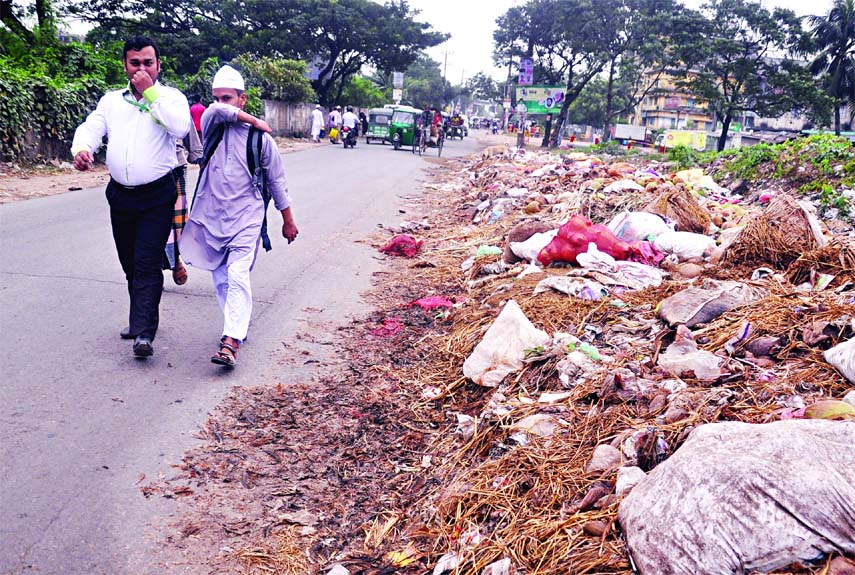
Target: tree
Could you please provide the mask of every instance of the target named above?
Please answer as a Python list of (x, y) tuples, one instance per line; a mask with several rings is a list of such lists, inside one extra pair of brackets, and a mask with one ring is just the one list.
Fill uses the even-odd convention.
[(246, 55), (242, 55), (232, 61), (242, 72), (249, 85), (259, 88), (261, 98), (294, 103), (315, 101), (316, 95), (305, 75), (306, 67), (305, 63), (300, 61), (266, 57), (257, 58)]
[(673, 48), (674, 38), (674, 27), (679, 25), (680, 7), (672, 0), (622, 0), (616, 4), (608, 18), (609, 32), (606, 38), (608, 61), (605, 67), (606, 81), (603, 125), (603, 134), (609, 134), (610, 124), (616, 119), (628, 115), (652, 89), (667, 68), (676, 65)]
[(826, 92), (833, 100), (835, 134), (840, 135), (841, 129), (840, 110), (845, 103), (855, 108), (855, 0), (835, 0), (833, 7), (825, 17), (817, 16), (808, 16), (808, 22), (811, 26), (811, 51), (817, 54), (810, 66), (810, 71), (816, 75), (822, 75), (821, 83)]
[[(34, 2), (16, 3), (11, 0), (0, 0), (0, 21), (16, 36), (26, 44), (31, 46), (39, 40), (43, 42), (56, 42), (56, 23), (53, 6), (50, 0), (34, 0)], [(37, 32), (31, 31), (22, 20), (34, 13), (36, 17), (37, 27)]]
[(702, 13), (693, 13), (685, 20), (683, 33), (697, 37), (699, 41), (681, 48), (680, 55), (686, 66), (679, 84), (707, 102), (709, 108), (723, 124), (716, 148), (720, 151), (724, 148), (731, 122), (748, 110), (763, 116), (776, 115), (816, 100), (816, 90), (810, 87), (809, 71), (795, 60), (794, 55), (805, 39), (800, 21), (792, 11), (778, 8), (771, 12), (761, 6), (746, 0), (711, 0), (702, 9)]
[(491, 101), (495, 101), (501, 99), (501, 91), (494, 79), (480, 72), (466, 80), (465, 88), (472, 98), (477, 99)]
[(400, 70), (412, 63), (423, 49), (443, 42), (446, 36), (415, 20), (416, 12), (411, 10), (406, 0), (390, 0), (384, 5), (368, 0), (245, 0), (239, 3), (228, 0), (67, 0), (75, 14), (100, 26), (89, 38), (96, 40), (127, 33), (145, 33), (157, 39), (166, 54), (181, 54), (182, 58), (178, 63), (180, 73), (191, 73), (207, 58), (215, 56), (228, 61), (240, 54), (300, 60), (319, 64), (319, 74), (312, 84), (322, 103), (330, 104), (340, 97), (349, 80), (367, 64), (383, 70)]
[(357, 76), (350, 79), (343, 92), (342, 97), (342, 101), (347, 105), (363, 108), (370, 108), (383, 106), (386, 100), (383, 90), (375, 85), (370, 79), (361, 76)]
[(415, 62), (404, 71), (404, 99), (415, 106), (425, 109), (435, 106), (439, 106), (445, 102), (446, 92), (446, 84), (442, 77), (440, 64), (423, 53), (418, 56)]

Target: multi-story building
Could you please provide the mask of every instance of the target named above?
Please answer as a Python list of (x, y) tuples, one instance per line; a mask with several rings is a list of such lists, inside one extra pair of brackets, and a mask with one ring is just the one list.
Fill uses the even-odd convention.
[(712, 115), (707, 109), (706, 104), (698, 99), (694, 95), (678, 85), (674, 76), (663, 74), (655, 81), (654, 86), (638, 105), (634, 115), (633, 124), (642, 125), (652, 130), (661, 129), (693, 129), (711, 131), (714, 127), (714, 119)]

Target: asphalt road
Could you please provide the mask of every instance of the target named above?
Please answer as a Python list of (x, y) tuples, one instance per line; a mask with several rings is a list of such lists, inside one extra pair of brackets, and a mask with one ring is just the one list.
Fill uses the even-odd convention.
[[(143, 499), (136, 483), (142, 473), (149, 479), (176, 474), (172, 466), (194, 442), (193, 435), (231, 386), (286, 383), (311, 376), (281, 343), (326, 321), (331, 327), (365, 310), (359, 294), (369, 288), (371, 274), (381, 266), (376, 250), (362, 241), (381, 225), (397, 225), (408, 216), (398, 212), (418, 192), (426, 161), (406, 151), (393, 151), (390, 146), (366, 146), (363, 139), (353, 151), (330, 145), (284, 156), (300, 237), (290, 246), (278, 233), (282, 220), (272, 207), (269, 216), (275, 250), (260, 255), (252, 276), (254, 307), (249, 342), (241, 351), (238, 368), (231, 373), (209, 363), (223, 325), (209, 273), (191, 268), (189, 283), (177, 288), (168, 276), (161, 308), (161, 326), (151, 360), (135, 360), (129, 344), (117, 335), (127, 322), (127, 291), (112, 241), (104, 189), (91, 189), (0, 206), (0, 376), (0, 574), (75, 575), (165, 573), (151, 547), (156, 544), (153, 527), (162, 524), (173, 510), (164, 498)], [(462, 155), (476, 151), (475, 137), (447, 144), (442, 156)]]

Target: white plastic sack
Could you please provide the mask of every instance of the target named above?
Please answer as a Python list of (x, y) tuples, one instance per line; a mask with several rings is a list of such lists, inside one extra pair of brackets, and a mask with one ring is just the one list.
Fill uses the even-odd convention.
[(851, 339), (841, 343), (836, 346), (825, 351), (823, 355), (827, 362), (833, 366), (851, 383), (855, 383), (855, 339)]
[(721, 359), (709, 351), (698, 349), (696, 342), (681, 333), (682, 325), (674, 341), (665, 352), (659, 355), (658, 365), (667, 371), (673, 376), (678, 378), (685, 372), (691, 372), (701, 381), (713, 381), (719, 378), (721, 374), (720, 367)]
[(558, 233), (558, 228), (547, 232), (537, 233), (533, 235), (527, 240), (523, 242), (511, 242), (509, 245), (511, 250), (517, 257), (530, 262), (537, 262), (537, 256), (543, 248), (551, 242)]
[(607, 194), (629, 191), (644, 191), (645, 188), (633, 180), (626, 179), (624, 180), (617, 181), (610, 184), (604, 188), (603, 192)]
[(621, 212), (610, 221), (607, 226), (617, 237), (629, 243), (647, 240), (651, 238), (655, 238), (664, 233), (673, 232), (673, 226), (668, 225), (660, 215), (647, 212)]
[(703, 257), (706, 252), (713, 249), (716, 245), (715, 239), (707, 236), (690, 232), (676, 232), (670, 231), (657, 236), (653, 243), (660, 250), (666, 254), (675, 254), (681, 262), (690, 259)]
[(634, 563), (641, 575), (702, 574), (738, 574), (773, 571), (798, 561), (811, 561), (828, 552), (855, 554), (855, 464), (855, 422), (792, 419), (765, 424), (726, 422), (707, 424), (695, 429), (683, 446), (639, 483), (620, 505), (618, 516)]
[(523, 367), (523, 360), (526, 349), (549, 345), (551, 338), (546, 332), (535, 327), (528, 319), (514, 300), (509, 300), (495, 321), (485, 333), (484, 337), (464, 363), (463, 368), (464, 375), (475, 383), (489, 387), (495, 387), (510, 373), (517, 371)]

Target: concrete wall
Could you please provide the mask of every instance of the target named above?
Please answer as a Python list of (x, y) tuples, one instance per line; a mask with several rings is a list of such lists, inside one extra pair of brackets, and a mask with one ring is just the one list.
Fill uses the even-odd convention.
[[(314, 108), (314, 104), (289, 104), (277, 101), (264, 100), (265, 108), (264, 120), (272, 127), (274, 136), (309, 136), (311, 124), (311, 113)], [(325, 121), (327, 115), (324, 110)]]

